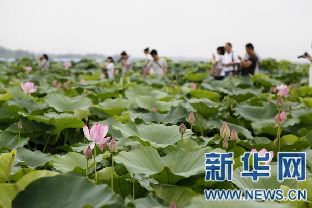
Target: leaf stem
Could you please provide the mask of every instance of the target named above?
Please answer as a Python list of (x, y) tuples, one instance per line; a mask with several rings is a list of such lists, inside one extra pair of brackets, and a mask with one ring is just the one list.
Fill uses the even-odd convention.
[(135, 198), (135, 189), (134, 184), (135, 186), (135, 180), (134, 182), (135, 178), (134, 180), (134, 175), (133, 173), (132, 180), (132, 196), (134, 200)]

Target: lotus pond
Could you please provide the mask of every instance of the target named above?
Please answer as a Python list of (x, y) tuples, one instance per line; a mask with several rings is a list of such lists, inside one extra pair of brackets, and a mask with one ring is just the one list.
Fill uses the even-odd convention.
[[(312, 88), (307, 87), (308, 66), (296, 64), (285, 61), (263, 60), (262, 71), (250, 78), (232, 77), (222, 81), (215, 81), (209, 74), (210, 64), (201, 62), (169, 62), (169, 74), (163, 79), (142, 76), (140, 72), (143, 66), (141, 62), (136, 63), (131, 71), (112, 80), (100, 79), (100, 71), (97, 63), (93, 60), (82, 60), (69, 66), (58, 62), (52, 62), (49, 71), (41, 71), (33, 59), (23, 59), (10, 63), (0, 62), (0, 208), (31, 208), (126, 207), (149, 208), (176, 207), (180, 208), (221, 207), (259, 208), (270, 207), (283, 208), (294, 207), (310, 207), (312, 199)], [(240, 177), (241, 164), (240, 159), (243, 153), (252, 149), (259, 151), (263, 149), (274, 152), (274, 156), (270, 164), (274, 171), (277, 161), (276, 155), (278, 151), (294, 151), (307, 152), (307, 179), (301, 183), (294, 180), (277, 181), (275, 172), (273, 171), (270, 178), (261, 179), (255, 184), (251, 179)], [(206, 201), (204, 197), (204, 189), (282, 189), (299, 188), (308, 190), (307, 201), (271, 201), (267, 202), (247, 201)], [(234, 152), (234, 169), (232, 181), (217, 182), (205, 181), (205, 153), (212, 152)], [(224, 121), (234, 134), (233, 138), (225, 140), (220, 137), (220, 128)], [(281, 98), (281, 92), (275, 87), (287, 85), (290, 91)]]

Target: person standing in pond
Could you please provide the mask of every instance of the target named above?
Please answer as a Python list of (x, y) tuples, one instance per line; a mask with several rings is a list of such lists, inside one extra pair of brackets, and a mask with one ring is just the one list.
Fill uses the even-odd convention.
[(103, 66), (101, 74), (101, 78), (103, 78), (107, 76), (109, 80), (110, 80), (114, 79), (115, 75), (115, 68), (114, 61), (113, 57), (108, 57), (105, 62)]
[(230, 75), (234, 75), (238, 73), (238, 69), (240, 62), (240, 61), (237, 54), (234, 52), (232, 48), (232, 44), (228, 42), (228, 43), (225, 44), (225, 53), (223, 57), (222, 62), (223, 67), (221, 72), (221, 76), (224, 77), (226, 77)]
[(146, 48), (145, 48), (143, 52), (144, 52), (145, 58), (144, 63), (143, 74), (146, 76), (148, 72), (147, 69), (147, 67), (149, 64), (153, 59), (151, 55), (148, 47)]
[(211, 76), (213, 76), (216, 80), (220, 80), (224, 79), (224, 76), (221, 76), (222, 66), (223, 57), (225, 53), (225, 47), (221, 46), (217, 48), (217, 55), (213, 54), (212, 57), (212, 65)]
[(40, 58), (39, 56), (39, 67), (45, 70), (47, 70), (49, 67), (49, 58), (47, 54), (43, 54)]
[(146, 68), (148, 72), (148, 74), (153, 75), (162, 76), (166, 74), (167, 72), (167, 61), (163, 58), (161, 58), (158, 54), (157, 50), (153, 49), (150, 53), (153, 59), (153, 60), (149, 62), (148, 66)]
[(120, 60), (122, 67), (122, 72), (124, 73), (130, 70), (131, 66), (132, 66), (129, 56), (126, 51), (122, 51), (122, 53), (120, 55)]
[(258, 58), (255, 52), (253, 44), (249, 43), (247, 43), (245, 49), (246, 47), (246, 52), (248, 56), (248, 59), (244, 59), (240, 58), (241, 62), (241, 75), (243, 76), (247, 76), (254, 75), (255, 73), (256, 68), (258, 64)]
[(309, 87), (312, 87), (312, 56), (310, 54), (306, 53), (305, 54), (303, 57), (310, 61), (309, 76)]

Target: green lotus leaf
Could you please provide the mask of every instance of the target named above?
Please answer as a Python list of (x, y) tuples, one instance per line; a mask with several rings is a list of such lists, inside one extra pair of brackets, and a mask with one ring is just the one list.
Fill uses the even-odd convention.
[(151, 110), (156, 107), (157, 111), (165, 112), (169, 111), (172, 106), (173, 103), (171, 102), (160, 101), (151, 96), (139, 96), (135, 98), (135, 101), (138, 106), (139, 107), (145, 109), (149, 111), (153, 111)]
[(202, 149), (187, 151), (183, 149), (179, 149), (179, 150), (174, 152), (170, 152), (164, 157), (162, 157), (163, 161), (164, 164), (169, 168), (172, 173), (178, 176), (189, 177), (193, 175), (197, 175), (201, 173), (204, 173), (204, 169), (203, 165), (205, 161), (204, 154), (209, 151), (205, 148), (203, 149)]
[(111, 116), (118, 115), (119, 115), (125, 110), (126, 110), (129, 103), (129, 100), (124, 99), (120, 98), (115, 98), (117, 99), (107, 99), (103, 102), (98, 104), (98, 106), (94, 106), (100, 110), (104, 111), (106, 113)]
[[(252, 140), (253, 137), (250, 131), (242, 126), (227, 122), (228, 125), (230, 129), (235, 129), (239, 135), (241, 135), (250, 140)], [(222, 124), (224, 121), (219, 120), (215, 119), (206, 121), (205, 120), (205, 124), (206, 128), (213, 129), (217, 129), (219, 130), (221, 128)], [(239, 138), (241, 138), (240, 136)]]
[(41, 166), (43, 166), (52, 159), (52, 155), (48, 154), (45, 154), (37, 150), (36, 151), (32, 151), (24, 148), (18, 148), (16, 157), (17, 161), (27, 165), (28, 167), (35, 168)]
[(270, 164), (271, 168), (271, 177), (269, 178), (259, 178), (259, 181), (255, 183), (249, 178), (244, 177), (240, 177), (240, 173), (243, 169), (240, 167), (234, 170), (233, 177), (233, 181), (232, 181), (238, 188), (243, 189), (279, 189), (281, 185), (285, 185), (289, 187), (295, 188), (297, 182), (294, 180), (285, 180), (285, 181), (281, 183), (277, 181), (277, 167), (276, 163), (271, 162)]
[(13, 105), (9, 106), (8, 104), (4, 104), (0, 109), (0, 123), (12, 123), (18, 120), (18, 114), (21, 110), (21, 108), (17, 106)]
[(84, 96), (70, 97), (68, 97), (62, 94), (49, 94), (51, 95), (47, 95), (44, 99), (47, 104), (51, 107), (56, 109), (57, 111), (62, 112), (72, 112), (76, 110), (85, 110), (89, 108), (92, 104), (91, 100), (88, 98)]
[(124, 152), (126, 151), (121, 152), (113, 158), (118, 163), (124, 164), (129, 171), (134, 174), (142, 174), (148, 176), (159, 173), (164, 167), (164, 165), (156, 149), (152, 147), (149, 146), (145, 147), (141, 147), (137, 149), (135, 149), (129, 152)]
[(153, 208), (168, 208), (168, 206), (163, 206), (165, 205), (160, 204), (160, 202), (158, 201), (150, 195), (147, 196), (147, 197), (136, 199), (134, 202), (136, 208), (148, 208), (146, 207)]
[(199, 81), (203, 80), (207, 77), (209, 76), (207, 72), (203, 72), (205, 73), (189, 73), (185, 74), (184, 78), (187, 80), (192, 81)]
[(13, 208), (48, 208), (52, 207), (73, 208), (90, 206), (95, 208), (99, 208), (107, 206), (123, 207), (122, 202), (110, 189), (107, 185), (96, 185), (86, 178), (84, 177), (69, 176), (63, 175), (58, 175), (58, 176), (42, 178), (33, 182), (27, 186), (25, 190), (19, 193), (13, 201)]
[(192, 107), (196, 109), (196, 111), (202, 115), (207, 118), (209, 118), (213, 116), (217, 115), (218, 111), (217, 109), (219, 106), (218, 104), (206, 98), (198, 99), (195, 98), (188, 100)]
[(29, 138), (26, 138), (22, 137), (19, 139), (17, 134), (15, 134), (8, 132), (4, 131), (6, 132), (0, 132), (0, 150), (3, 149), (10, 149), (8, 150), (19, 148), (17, 147), (21, 147), (27, 144)]
[(15, 184), (5, 183), (0, 183), (0, 207), (3, 208), (11, 208), (12, 206), (12, 201), (16, 195), (17, 193), (17, 188)]
[(56, 157), (51, 160), (52, 164), (55, 169), (63, 173), (69, 172), (74, 170), (75, 168), (79, 168), (83, 169), (86, 168), (86, 160), (84, 156), (84, 155), (74, 152), (70, 152), (65, 155), (60, 156), (58, 155), (54, 156)]
[(187, 177), (198, 174), (204, 172), (203, 163), (204, 165), (204, 156), (207, 149), (202, 149), (186, 151), (187, 150), (180, 149), (174, 152), (169, 152), (165, 157), (160, 157), (157, 151), (152, 147), (141, 147), (128, 152), (121, 152), (116, 156), (114, 157), (117, 163), (123, 163), (129, 171), (134, 174), (144, 174), (148, 176), (160, 173), (167, 166), (172, 173), (177, 176)]
[(156, 186), (155, 189), (156, 194), (160, 199), (164, 200), (167, 204), (176, 203), (177, 207), (186, 207), (190, 202), (193, 197), (201, 195), (195, 192), (191, 189), (187, 187), (175, 186), (167, 185), (163, 185), (161, 186)]
[(219, 93), (218, 93), (211, 91), (200, 89), (194, 89), (196, 90), (192, 90), (190, 93), (193, 98), (206, 98), (214, 102), (219, 102), (220, 97)]
[(241, 104), (239, 105), (235, 108), (236, 114), (237, 115), (249, 121), (256, 121), (262, 119), (274, 119), (274, 118), (276, 114), (276, 106), (272, 103), (265, 102), (262, 106), (253, 106), (246, 104)]
[(82, 128), (84, 124), (80, 118), (71, 114), (67, 113), (63, 113), (59, 114), (55, 113), (51, 112), (53, 113), (45, 113), (44, 116), (38, 115), (27, 115), (26, 117), (31, 121), (35, 121), (40, 123), (44, 123), (49, 125), (53, 125), (55, 128), (54, 132), (57, 133), (67, 128)]
[(166, 114), (162, 114), (157, 112), (143, 113), (136, 113), (132, 115), (134, 116), (132, 117), (141, 119), (145, 122), (143, 123), (152, 123), (152, 122), (168, 124), (176, 124), (179, 122), (185, 121), (187, 115), (187, 111), (181, 106), (177, 106), (179, 107), (172, 107), (168, 113)]
[(2, 183), (7, 182), (11, 173), (12, 168), (15, 160), (16, 154), (16, 150), (14, 150), (8, 153), (4, 153), (0, 154), (0, 183)]
[[(157, 148), (161, 147), (162, 148), (169, 146), (174, 144), (181, 139), (181, 136), (179, 132), (179, 127), (177, 126), (166, 126), (162, 124), (154, 124), (154, 123), (147, 125), (142, 124), (138, 125), (136, 125), (132, 123), (128, 123), (124, 124), (119, 124), (118, 126), (114, 126), (114, 128), (120, 131), (123, 136), (127, 138), (135, 136), (136, 137), (143, 141), (148, 142), (153, 146)], [(187, 130), (185, 134), (184, 135), (184, 139), (188, 139), (191, 135), (192, 134), (191, 130)]]
[(156, 90), (153, 88), (149, 86), (140, 86), (136, 85), (138, 86), (134, 86), (126, 90), (125, 95), (128, 99), (133, 99), (139, 96), (150, 96), (156, 99), (158, 99), (163, 98), (168, 96), (168, 94), (162, 91)]

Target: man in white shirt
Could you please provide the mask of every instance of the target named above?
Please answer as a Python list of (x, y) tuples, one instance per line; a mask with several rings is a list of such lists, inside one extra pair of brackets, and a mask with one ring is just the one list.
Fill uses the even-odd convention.
[(220, 75), (224, 77), (225, 77), (232, 73), (232, 74), (236, 74), (237, 70), (238, 70), (238, 66), (240, 63), (240, 61), (237, 54), (232, 50), (232, 44), (228, 42), (228, 43), (225, 44), (225, 50), (226, 52), (223, 57), (222, 62), (222, 66), (223, 64), (222, 70)]
[(148, 65), (146, 68), (149, 73), (149, 74), (154, 75), (159, 75), (161, 76), (167, 73), (167, 63), (165, 59), (160, 57), (159, 57), (158, 53), (154, 48), (150, 53), (153, 59)]

